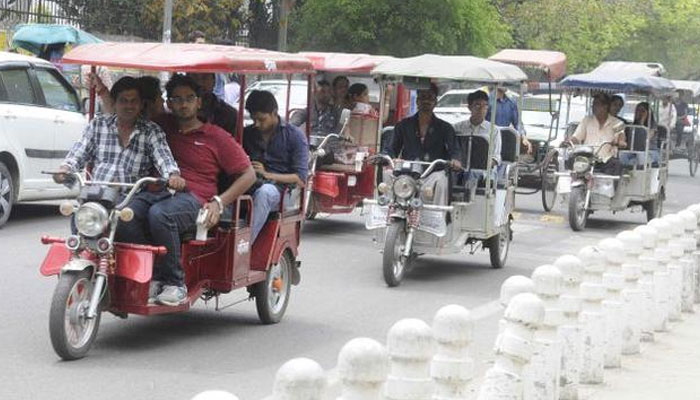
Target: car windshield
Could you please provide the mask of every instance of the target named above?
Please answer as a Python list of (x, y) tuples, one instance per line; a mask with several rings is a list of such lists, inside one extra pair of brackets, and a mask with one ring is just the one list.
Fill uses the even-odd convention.
[(437, 107), (467, 107), (467, 98), (470, 93), (447, 93), (439, 99), (437, 103)]

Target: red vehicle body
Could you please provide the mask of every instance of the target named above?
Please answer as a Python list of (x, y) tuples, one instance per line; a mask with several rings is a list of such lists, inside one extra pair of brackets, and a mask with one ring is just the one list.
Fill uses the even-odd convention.
[[(250, 243), (252, 212), (252, 200), (250, 196), (241, 196), (234, 206), (231, 220), (211, 229), (205, 240), (189, 240), (183, 237), (181, 257), (188, 294), (188, 302), (176, 307), (148, 303), (149, 290), (155, 257), (165, 253), (165, 248), (114, 242), (113, 251), (108, 256), (84, 247), (73, 251), (69, 250), (63, 238), (42, 237), (42, 243), (50, 245), (49, 251), (40, 269), (44, 276), (60, 275), (61, 279), (70, 274), (87, 270), (94, 281), (101, 274), (106, 277), (106, 293), (101, 300), (97, 317), (99, 324), (99, 311), (109, 311), (124, 317), (129, 314), (148, 315), (181, 312), (187, 310), (199, 299), (209, 300), (215, 298), (219, 310), (219, 295), (241, 288), (248, 288), (250, 298), (255, 297), (260, 318), (265, 323), (278, 322), (286, 309), (291, 284), (299, 283), (299, 264), (297, 260), (301, 224), (303, 217), (303, 190), (295, 189), (301, 192), (291, 204), (282, 203), (278, 212), (270, 216), (254, 244)], [(285, 74), (291, 79), (291, 74), (304, 74), (311, 83), (314, 72), (308, 59), (290, 54), (231, 46), (200, 44), (120, 43), (102, 43), (79, 46), (65, 55), (63, 63), (113, 67), (122, 67), (143, 70), (177, 72), (234, 72), (241, 75), (241, 99), (238, 111), (238, 142), (242, 142), (245, 74)], [(50, 325), (54, 348), (63, 359), (81, 358), (88, 349), (57, 348), (53, 321)], [(65, 306), (66, 317), (81, 310), (68, 296)], [(269, 306), (280, 306), (279, 313), (270, 313)], [(94, 107), (94, 93), (91, 97), (91, 112)], [(55, 292), (52, 313), (57, 301)], [(284, 304), (271, 303), (275, 298)]]
[[(317, 166), (312, 163), (308, 185), (309, 189), (309, 200), (306, 212), (307, 217), (311, 219), (318, 213), (349, 213), (362, 204), (363, 199), (374, 197), (377, 172), (375, 166), (365, 162), (368, 157), (377, 153), (379, 149), (382, 130), (380, 126), (392, 126), (408, 115), (410, 107), (410, 93), (400, 84), (390, 96), (390, 109), (385, 111), (384, 92), (380, 90), (379, 115), (388, 115), (382, 124), (380, 118), (359, 114), (351, 114), (345, 135), (352, 138), (352, 145), (346, 146), (349, 150), (349, 162)], [(330, 82), (334, 76), (343, 75), (350, 78), (355, 77), (369, 78), (371, 70), (382, 62), (393, 59), (389, 56), (378, 56), (363, 54), (315, 52), (303, 52), (299, 54), (308, 58), (319, 75), (325, 75)], [(359, 152), (360, 156), (352, 157)]]

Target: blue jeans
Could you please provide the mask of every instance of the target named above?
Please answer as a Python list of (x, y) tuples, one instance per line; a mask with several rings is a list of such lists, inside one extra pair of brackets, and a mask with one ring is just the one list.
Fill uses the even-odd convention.
[(277, 186), (273, 184), (265, 183), (256, 190), (253, 195), (253, 214), (251, 238), (251, 243), (253, 243), (264, 226), (270, 213), (279, 209), (281, 198), (281, 193)]
[(165, 246), (167, 250), (166, 254), (157, 258), (154, 266), (153, 279), (160, 281), (167, 285), (184, 286), (184, 272), (180, 261), (181, 253), (181, 234), (196, 228), (196, 221), (201, 205), (192, 194), (185, 192), (177, 192), (172, 196), (168, 191), (152, 192), (144, 191), (136, 195), (128, 206), (134, 210), (134, 218), (128, 223), (120, 222), (117, 229), (116, 240), (123, 242)]

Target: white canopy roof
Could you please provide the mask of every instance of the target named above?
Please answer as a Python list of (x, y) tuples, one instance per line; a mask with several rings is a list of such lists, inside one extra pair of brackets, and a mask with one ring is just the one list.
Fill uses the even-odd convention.
[(471, 56), (449, 56), (429, 54), (419, 56), (392, 60), (381, 63), (371, 71), (373, 76), (430, 78), (442, 80), (465, 81), (479, 83), (491, 83), (516, 84), (527, 80), (526, 74), (517, 66)]
[(593, 73), (622, 75), (629, 74), (655, 76), (661, 76), (665, 73), (665, 69), (662, 64), (653, 62), (639, 62), (617, 61), (607, 61), (602, 63), (592, 71)]
[(672, 80), (678, 91), (683, 91), (687, 92), (694, 98), (700, 98), (700, 82), (695, 81), (679, 80)]

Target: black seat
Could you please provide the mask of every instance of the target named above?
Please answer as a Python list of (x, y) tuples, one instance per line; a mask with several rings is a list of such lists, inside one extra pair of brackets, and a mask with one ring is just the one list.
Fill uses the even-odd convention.
[(627, 127), (625, 130), (626, 141), (628, 145), (628, 149), (631, 151), (645, 151), (647, 138), (648, 133), (647, 130), (640, 127)]
[(512, 128), (508, 127), (499, 127), (500, 132), (502, 145), (501, 150), (501, 158), (503, 162), (516, 162), (518, 155), (518, 146), (519, 136), (517, 132)]
[(487, 168), (489, 156), (489, 143), (485, 138), (478, 136), (457, 135), (458, 143), (462, 150), (462, 165), (466, 166), (470, 169), (475, 169), (486, 170)]

